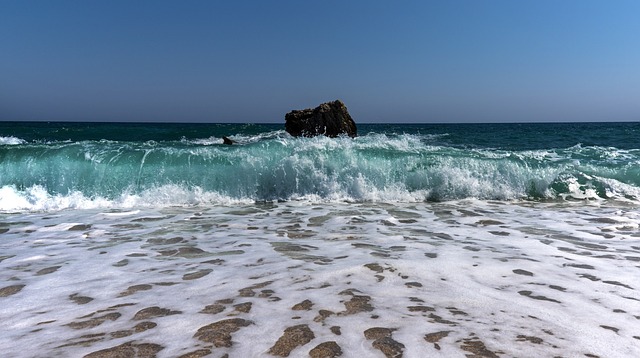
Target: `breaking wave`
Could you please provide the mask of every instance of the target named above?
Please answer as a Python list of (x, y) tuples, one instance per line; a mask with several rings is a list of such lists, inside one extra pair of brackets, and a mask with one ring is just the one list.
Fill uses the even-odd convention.
[(25, 144), (18, 139), (3, 138), (0, 144), (21, 144), (0, 146), (0, 211), (56, 210), (74, 208), (194, 205), (286, 200), (304, 200), (316, 202), (347, 201), (404, 202), (441, 201), (471, 198), (486, 200), (563, 200), (608, 199), (640, 201), (640, 150), (577, 145), (569, 148), (520, 151), (465, 148), (442, 145), (434, 136), (415, 134), (369, 134), (356, 138), (293, 138), (281, 130), (251, 135), (233, 136), (238, 145), (226, 146), (216, 137), (158, 142), (81, 141)]

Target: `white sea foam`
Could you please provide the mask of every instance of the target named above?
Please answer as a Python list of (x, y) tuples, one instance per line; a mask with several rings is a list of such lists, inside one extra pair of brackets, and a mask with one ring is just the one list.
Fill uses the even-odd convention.
[(240, 144), (232, 146), (214, 145), (220, 138), (185, 140), (181, 144), (151, 141), (143, 143), (91, 141), (52, 145), (36, 145), (23, 149), (5, 148), (7, 155), (0, 174), (1, 183), (0, 211), (35, 211), (73, 209), (185, 206), (291, 200), (312, 202), (382, 202), (401, 203), (456, 200), (473, 198), (485, 200), (601, 200), (606, 199), (639, 201), (637, 153), (618, 151), (614, 148), (594, 147), (521, 151), (474, 149), (432, 145), (429, 136), (409, 134), (369, 134), (355, 138), (337, 137), (294, 138), (281, 130), (267, 133), (233, 137)]
[(5, 186), (0, 189), (0, 212), (31, 211), (55, 211), (73, 208), (74, 209), (83, 209), (107, 207), (113, 206), (113, 202), (102, 198), (87, 198), (81, 193), (76, 191), (66, 195), (59, 194), (53, 195), (48, 193), (44, 187), (36, 185), (24, 190), (19, 190), (14, 186)]
[[(244, 135), (240, 134), (234, 135), (229, 135), (229, 139), (235, 142), (235, 145), (245, 145), (259, 142), (272, 139), (287, 138), (285, 137), (292, 138), (291, 136), (287, 134), (283, 129), (278, 131), (264, 132), (254, 135)], [(223, 138), (219, 137), (211, 136), (212, 137), (205, 138), (189, 139), (183, 138), (181, 142), (189, 144), (202, 145), (206, 146), (215, 145), (219, 145), (223, 143)]]
[[(420, 174), (408, 175), (405, 183), (391, 181), (383, 186), (360, 174), (339, 181), (321, 172), (305, 181), (315, 180), (315, 190), (294, 190), (288, 194), (280, 194), (289, 200), (310, 203), (370, 202), (391, 203), (418, 203), (434, 200), (438, 201), (459, 198), (488, 198), (500, 200), (516, 200), (527, 199), (527, 190), (532, 189), (549, 199), (605, 201), (590, 183), (580, 183), (577, 177), (567, 176), (562, 179), (565, 192), (558, 193), (549, 188), (549, 184), (558, 174), (555, 170), (539, 171), (537, 180), (504, 176), (499, 169), (482, 173), (480, 168), (460, 168), (442, 163), (436, 173), (427, 178)], [(0, 212), (41, 212), (74, 209), (125, 209), (138, 207), (149, 208), (161, 208), (177, 206), (194, 206), (250, 204), (257, 201), (255, 193), (249, 192), (239, 196), (204, 190), (198, 186), (187, 186), (175, 184), (166, 184), (153, 187), (137, 192), (129, 188), (114, 198), (107, 198), (100, 196), (88, 196), (78, 191), (62, 194), (51, 194), (43, 186), (35, 185), (21, 190), (12, 185), (0, 187)], [(613, 200), (637, 204), (640, 193), (639, 188), (612, 179), (593, 177), (604, 185), (607, 197)], [(273, 179), (283, 186), (304, 186), (309, 184), (296, 178), (294, 183), (286, 183), (292, 179), (285, 175)], [(304, 167), (299, 161), (292, 165)], [(274, 185), (273, 190), (279, 189)], [(470, 175), (473, 170), (476, 174)]]
[[(598, 203), (530, 203), (515, 204), (469, 200), (460, 202), (399, 204), (341, 203), (312, 204), (299, 202), (181, 208), (151, 208), (70, 210), (54, 213), (3, 214), (0, 226), (0, 315), (3, 319), (0, 343), (4, 355), (14, 357), (78, 356), (130, 342), (162, 345), (158, 357), (175, 357), (200, 349), (210, 349), (217, 355), (245, 357), (265, 356), (287, 327), (304, 324), (314, 332), (315, 339), (292, 351), (291, 356), (307, 356), (309, 351), (322, 342), (335, 341), (347, 357), (383, 357), (363, 334), (368, 328), (381, 327), (396, 329), (391, 338), (404, 345), (404, 357), (465, 356), (465, 342), (480, 342), (486, 349), (504, 356), (583, 356), (587, 354), (611, 357), (640, 356), (636, 318), (640, 284), (636, 270), (640, 255), (639, 216), (637, 208), (609, 206)], [(216, 347), (194, 337), (199, 328), (232, 317), (253, 322), (231, 333), (231, 347)], [(153, 307), (174, 311), (135, 320), (136, 314)], [(349, 313), (348, 304), (356, 295), (369, 306)], [(448, 331), (436, 343), (425, 341), (425, 334)], [(304, 299), (312, 302), (310, 310), (291, 310)], [(133, 329), (140, 322), (153, 322), (148, 330)], [(226, 300), (208, 313), (202, 311), (220, 300)], [(10, 294), (7, 287), (25, 286)], [(334, 312), (323, 319), (320, 310)]]
[(26, 143), (26, 141), (22, 139), (16, 137), (10, 136), (6, 137), (0, 136), (0, 145), (17, 145)]
[(24, 190), (19, 190), (14, 186), (5, 186), (0, 189), (0, 212), (20, 212), (57, 211), (71, 209), (86, 209), (109, 208), (115, 209), (141, 207), (151, 207), (192, 206), (204, 204), (232, 205), (254, 203), (253, 199), (233, 198), (215, 193), (203, 191), (200, 187), (187, 188), (177, 185), (165, 185), (144, 190), (140, 194), (122, 193), (117, 199), (109, 199), (102, 197), (88, 197), (77, 190), (68, 194), (49, 194), (43, 186), (36, 185)]

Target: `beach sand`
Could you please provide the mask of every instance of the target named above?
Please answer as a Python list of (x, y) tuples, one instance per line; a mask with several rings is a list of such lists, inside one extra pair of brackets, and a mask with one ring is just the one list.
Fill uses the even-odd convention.
[(640, 356), (640, 214), (632, 207), (584, 203), (521, 203), (462, 201), (457, 202), (406, 204), (345, 203), (317, 204), (294, 202), (231, 206), (122, 210), (70, 210), (51, 213), (2, 214), (0, 224), (0, 347), (6, 357), (261, 357), (265, 356), (320, 357), (625, 357)]

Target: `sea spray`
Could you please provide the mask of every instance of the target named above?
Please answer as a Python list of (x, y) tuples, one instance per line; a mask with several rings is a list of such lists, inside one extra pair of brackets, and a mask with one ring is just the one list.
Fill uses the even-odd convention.
[(225, 147), (217, 137), (156, 141), (95, 140), (40, 142), (0, 146), (0, 186), (3, 194), (0, 203), (1, 210), (45, 210), (50, 208), (110, 206), (157, 206), (212, 204), (279, 200), (404, 202), (441, 201), (473, 198), (485, 200), (622, 199), (636, 201), (640, 199), (640, 151), (603, 147), (576, 146), (533, 150), (512, 150), (489, 148), (468, 148), (442, 143), (448, 136), (444, 134), (392, 134), (371, 132), (357, 138), (294, 138), (280, 130), (254, 134), (238, 133), (232, 137), (239, 144)]

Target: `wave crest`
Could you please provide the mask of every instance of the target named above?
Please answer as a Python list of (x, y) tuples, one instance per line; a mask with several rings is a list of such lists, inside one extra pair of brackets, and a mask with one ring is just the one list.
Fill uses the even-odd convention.
[(25, 144), (26, 142), (25, 140), (12, 136), (5, 137), (1, 136), (0, 137), (0, 145), (16, 145)]
[(140, 142), (94, 141), (31, 145), (1, 148), (0, 184), (2, 191), (0, 210), (53, 210), (71, 208), (192, 205), (281, 200), (410, 202), (454, 200), (472, 198), (484, 200), (614, 199), (640, 201), (640, 151), (613, 148), (576, 146), (572, 148), (519, 151), (459, 148), (434, 144), (434, 137), (409, 134), (394, 135), (370, 134), (356, 138), (293, 138), (281, 130), (253, 136), (237, 137), (239, 145), (226, 146), (221, 144), (188, 142)]

